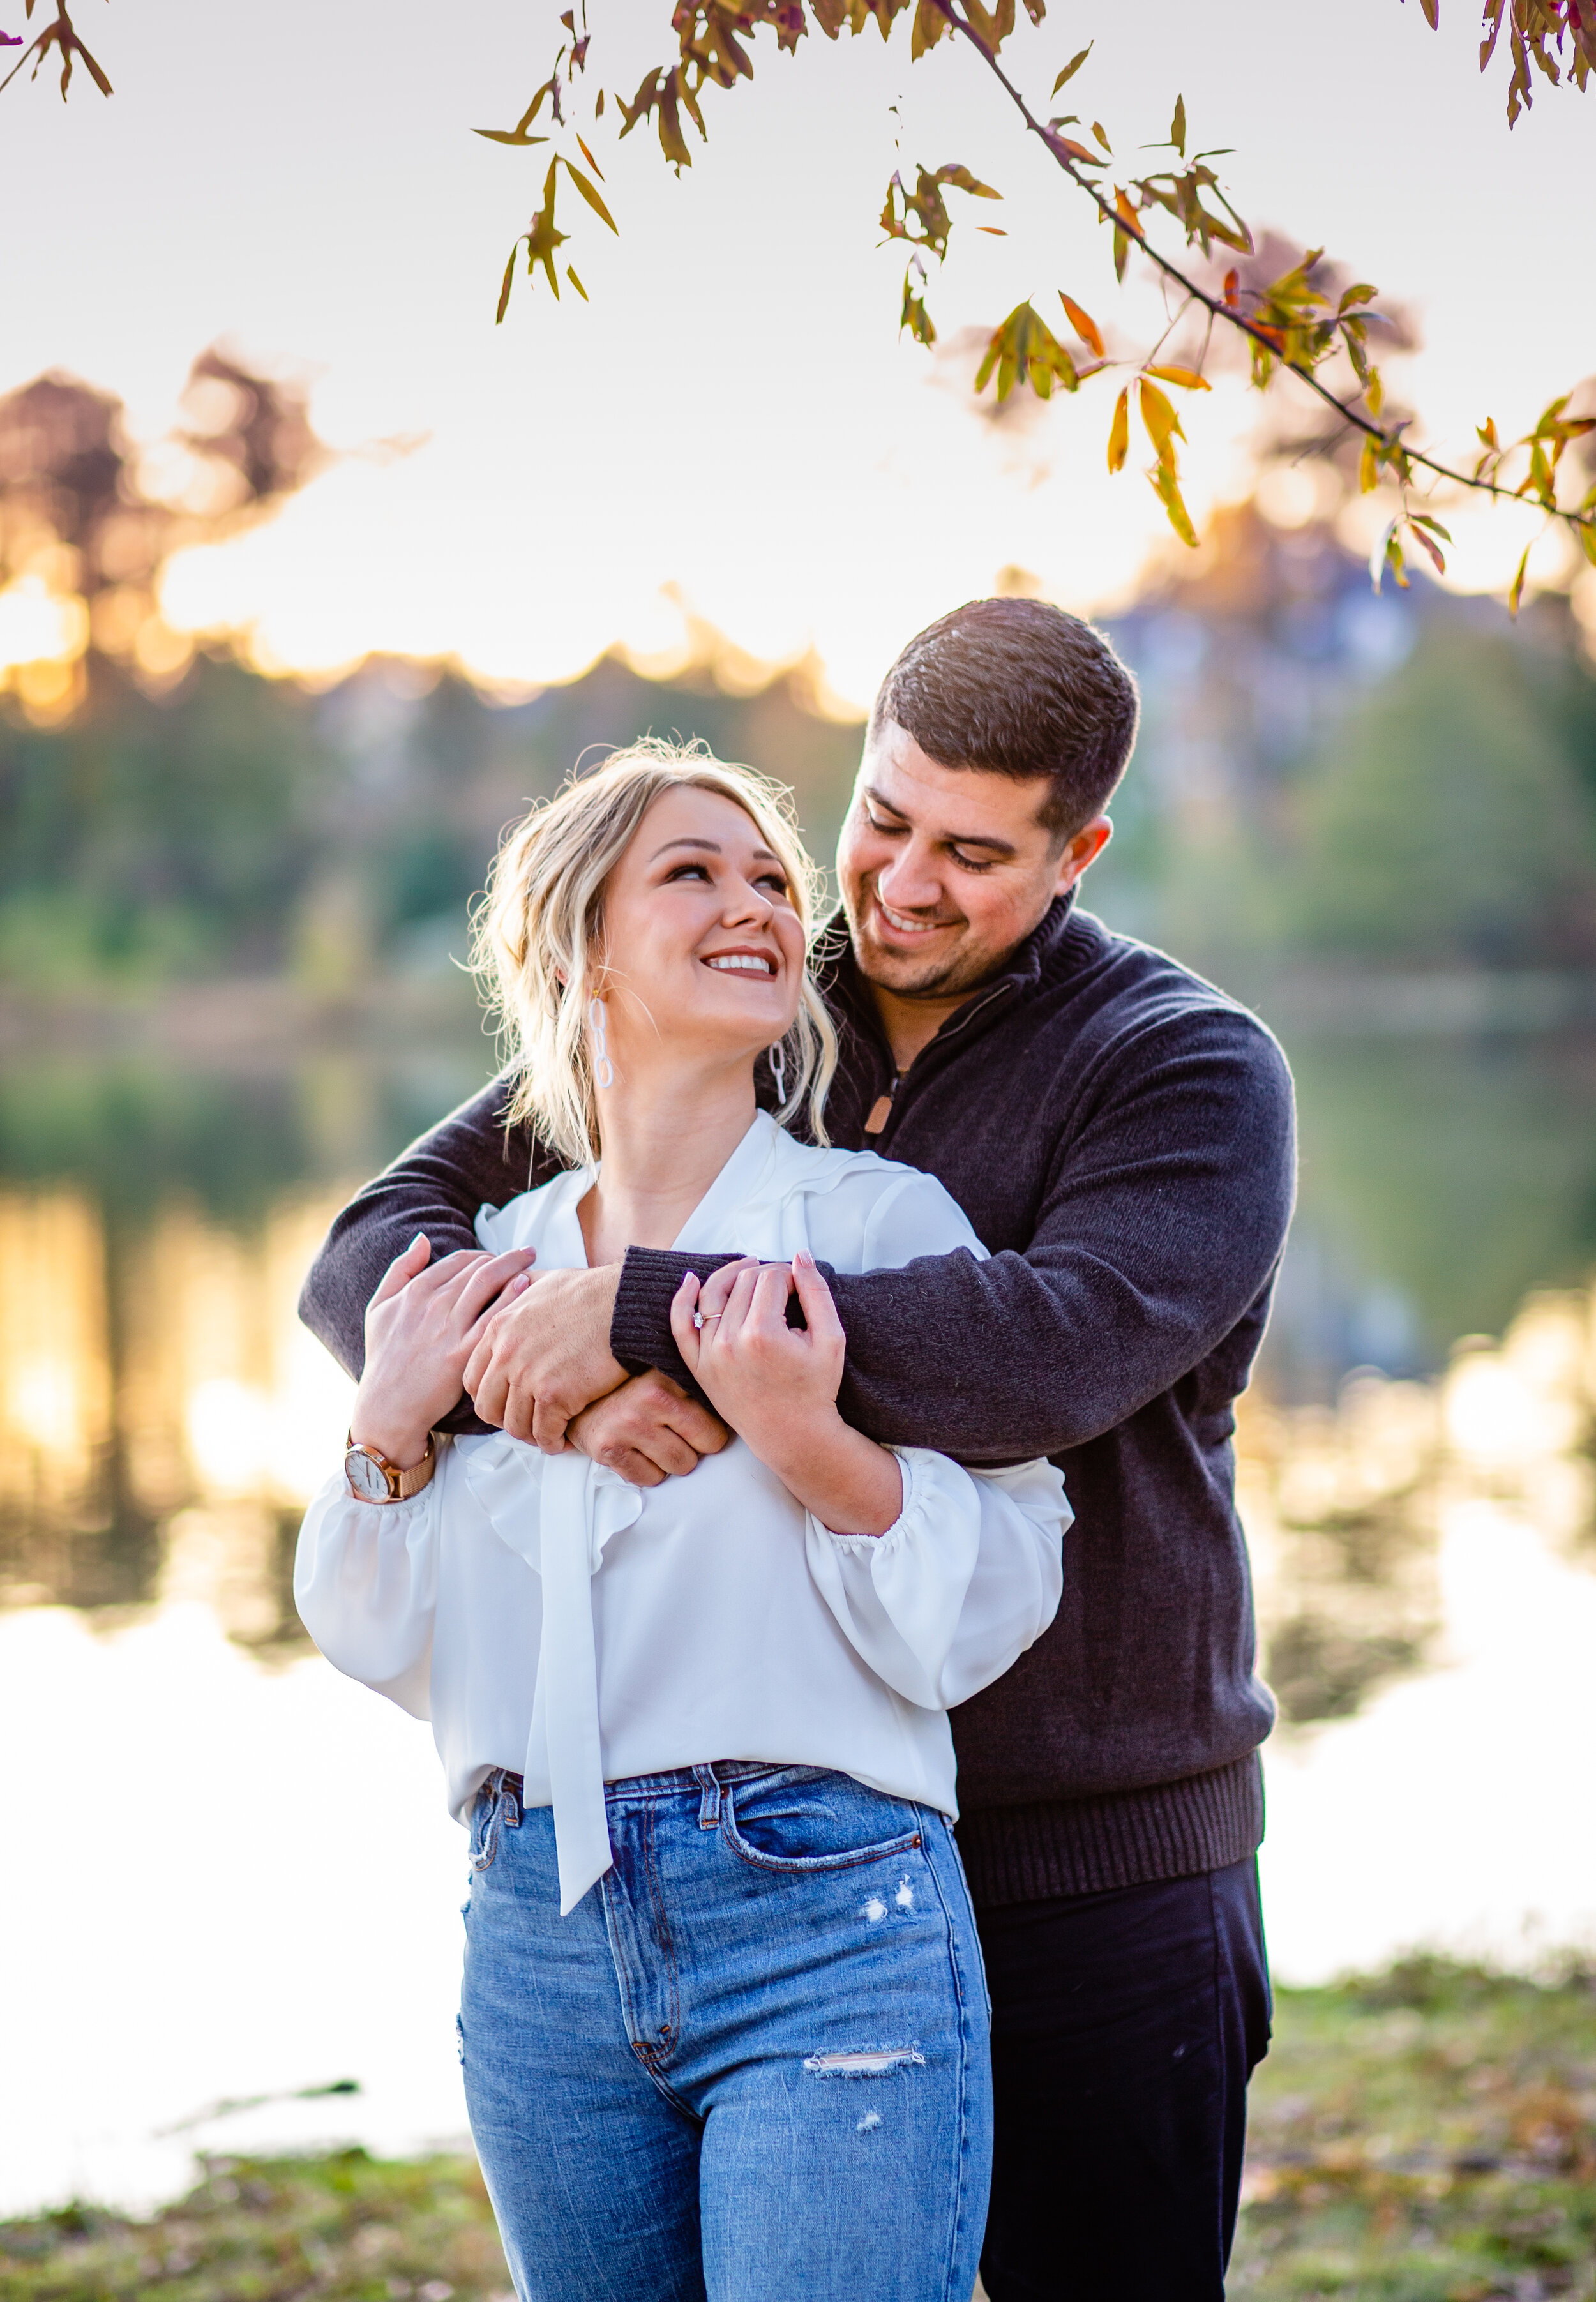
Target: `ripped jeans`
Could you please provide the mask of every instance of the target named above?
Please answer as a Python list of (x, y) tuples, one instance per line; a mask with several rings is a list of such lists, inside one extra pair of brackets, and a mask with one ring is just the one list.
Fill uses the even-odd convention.
[(987, 2212), (992, 2134), (988, 2004), (970, 1903), (950, 1826), (941, 1812), (883, 1795), (836, 1772), (738, 1761), (630, 1778), (606, 1787), (614, 1867), (566, 1920), (559, 1919), (552, 1818), (494, 1775), (476, 1800), (459, 2038), (471, 2127), (520, 2302), (970, 2302)]

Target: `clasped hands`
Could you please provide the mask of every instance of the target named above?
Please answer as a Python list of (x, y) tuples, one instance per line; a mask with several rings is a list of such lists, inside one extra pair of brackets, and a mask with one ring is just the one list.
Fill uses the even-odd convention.
[[(801, 1253), (791, 1265), (743, 1259), (724, 1265), (702, 1283), (687, 1273), (671, 1306), (671, 1328), (680, 1353), (716, 1413), (658, 1370), (630, 1378), (609, 1348), (619, 1266), (533, 1273), (530, 1248), (493, 1256), (463, 1249), (432, 1264), (430, 1245), (422, 1235), (389, 1268), (366, 1312), (366, 1361), (354, 1415), (355, 1435), (400, 1463), (420, 1458), (430, 1429), (465, 1390), (483, 1419), (551, 1453), (571, 1446), (645, 1488), (692, 1471), (703, 1456), (721, 1450), (735, 1428), (778, 1474), (783, 1453), (834, 1416), (846, 1341), (828, 1290), (811, 1258)], [(799, 1330), (786, 1324), (788, 1296), (796, 1291), (807, 1324)]]

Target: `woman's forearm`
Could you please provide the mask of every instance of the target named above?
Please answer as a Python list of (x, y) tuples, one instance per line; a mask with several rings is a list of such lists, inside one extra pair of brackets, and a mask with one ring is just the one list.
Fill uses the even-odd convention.
[(895, 1455), (834, 1416), (822, 1425), (801, 1424), (747, 1438), (752, 1451), (771, 1468), (804, 1508), (834, 1533), (878, 1535), (895, 1524), (903, 1507), (903, 1480)]

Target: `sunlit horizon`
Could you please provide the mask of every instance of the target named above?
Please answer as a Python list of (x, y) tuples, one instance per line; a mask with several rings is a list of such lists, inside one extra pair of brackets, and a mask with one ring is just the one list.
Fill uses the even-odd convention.
[[(641, 668), (685, 662), (701, 626), (764, 672), (811, 662), (828, 709), (861, 710), (902, 642), (945, 608), (1014, 579), (1079, 612), (1109, 613), (1180, 548), (1136, 463), (1112, 480), (1104, 465), (1111, 380), (997, 423), (970, 396), (969, 344), (1016, 299), (1066, 288), (1130, 340), (1158, 304), (1147, 281), (1114, 290), (1107, 243), (1016, 139), (964, 58), (939, 54), (910, 70), (906, 37), (760, 55), (756, 85), (710, 107), (710, 142), (677, 182), (643, 135), (600, 148), (621, 237), (570, 218), (591, 304), (521, 280), (502, 328), (491, 313), (506, 247), (539, 193), (541, 158), (485, 144), (470, 131), (518, 113), (542, 68), (544, 20), (494, 0), (470, 43), (439, 48), (361, 0), (333, 25), (290, 11), (269, 46), (189, 0), (150, 21), (108, 17), (97, 36), (117, 94), (10, 92), (4, 156), (16, 214), (40, 181), (52, 184), (53, 231), (13, 248), (2, 391), (57, 367), (123, 397), (134, 440), (151, 450), (171, 426), (189, 360), (211, 341), (309, 383), (311, 417), (334, 460), (270, 522), (169, 563), (160, 601), (176, 634), (225, 635), (260, 669), (325, 680), (375, 652), (457, 665), (491, 693), (570, 681), (614, 647)], [(1479, 80), (1473, 40), (1383, 0), (1357, 0), (1332, 46), (1310, 13), (1236, 0), (1221, 42), (1164, 0), (1153, 13), (1099, 33), (1085, 94), (1121, 143), (1163, 136), (1177, 87), (1203, 141), (1231, 144), (1234, 192), (1252, 220), (1316, 238), (1418, 316), (1424, 341), (1392, 377), (1438, 445), (1461, 457), (1487, 412), (1507, 431), (1595, 367), (1596, 249), (1589, 238), (1521, 227), (1518, 217), (1578, 214), (1590, 139), (1582, 98), (1548, 88), (1510, 139), (1496, 78)], [(893, 166), (959, 155), (1006, 191), (1001, 240), (962, 232), (930, 298), (943, 340), (931, 356), (895, 332), (903, 256), (874, 221)], [(1186, 494), (1197, 525), (1253, 488), (1262, 403), (1228, 373), (1187, 416)], [(1502, 592), (1536, 517), (1467, 509), (1454, 520), (1453, 587)], [(0, 598), (0, 657), (46, 643), (55, 604), (41, 587)], [(1014, 71), (1042, 92), (1067, 43), (1054, 23), (1015, 34)], [(647, 44), (635, 20), (615, 29), (603, 79), (619, 86)], [(1385, 508), (1378, 496), (1349, 508), (1348, 542), (1365, 549)], [(1560, 568), (1555, 539), (1536, 561), (1548, 580)]]

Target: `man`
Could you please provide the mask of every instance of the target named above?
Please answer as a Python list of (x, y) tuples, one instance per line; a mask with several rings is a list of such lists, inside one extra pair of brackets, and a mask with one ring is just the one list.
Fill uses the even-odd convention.
[[(948, 615), (909, 643), (878, 694), (837, 860), (844, 912), (828, 932), (819, 970), (842, 1045), (827, 1118), (835, 1142), (867, 1146), (937, 1174), (965, 1208), (992, 1257), (923, 1258), (903, 1271), (830, 1279), (849, 1343), (843, 1412), (871, 1436), (991, 1463), (1050, 1454), (1076, 1508), (1058, 1618), (1007, 1676), (953, 1715), (965, 1855), (994, 2004), (997, 2148), (983, 2278), (994, 2302), (1064, 2297), (1180, 2302), (1221, 2295), (1236, 2213), (1248, 2072), (1266, 2047), (1269, 2004), (1255, 1858), (1264, 1826), (1258, 1750), (1273, 1709), (1256, 1676), (1247, 1552), (1233, 1508), (1232, 1409), (1260, 1341), (1291, 1206), (1291, 1083), (1280, 1049), (1256, 1020), (1161, 954), (1113, 935), (1073, 905), (1079, 880), (1111, 836), (1105, 809), (1135, 741), (1135, 685), (1097, 633), (1042, 602), (995, 599)], [(466, 1374), (479, 1415), (550, 1449), (570, 1441), (645, 1483), (688, 1470), (724, 1433), (689, 1392), (667, 1315), (687, 1256), (634, 1249), (622, 1267), (547, 1274), (498, 1315)], [(470, 1216), (552, 1172), (537, 1145), (502, 1130), (499, 1084), (421, 1139), (339, 1217), (306, 1286), (303, 1315), (352, 1371), (360, 1362), (362, 1309), (387, 1263), (422, 1230), (437, 1255), (471, 1242)]]

